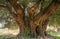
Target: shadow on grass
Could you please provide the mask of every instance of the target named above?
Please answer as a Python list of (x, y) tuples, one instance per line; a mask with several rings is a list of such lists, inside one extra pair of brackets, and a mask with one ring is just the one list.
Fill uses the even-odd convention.
[[(0, 35), (0, 39), (20, 39), (22, 38), (15, 37), (17, 36), (7, 35)], [(32, 38), (28, 36), (26, 36), (22, 39), (38, 39), (40, 38)], [(56, 37), (56, 39), (60, 39), (59, 37)]]
[[(12, 35), (0, 35), (0, 39), (7, 39), (13, 37)], [(15, 36), (14, 35), (14, 37), (15, 37)]]
[[(0, 39), (19, 39), (17, 36), (9, 35), (0, 35)], [(30, 38), (29, 36), (25, 36), (24, 39), (36, 39), (34, 38)]]
[[(0, 39), (18, 39), (19, 38), (13, 35), (0, 35)], [(54, 36), (56, 39), (60, 39), (60, 37), (59, 36), (54, 36), (56, 34), (57, 35), (58, 33), (57, 34), (55, 32), (49, 31), (49, 33), (51, 36)], [(39, 39), (39, 38), (32, 38), (28, 36), (24, 36), (24, 39)], [(55, 34), (54, 34), (55, 33)], [(60, 33), (59, 33), (60, 34)]]

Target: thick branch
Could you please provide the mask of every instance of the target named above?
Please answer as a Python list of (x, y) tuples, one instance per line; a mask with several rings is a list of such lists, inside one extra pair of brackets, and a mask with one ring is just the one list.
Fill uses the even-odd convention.
[(32, 35), (36, 36), (35, 28), (36, 26), (33, 21), (34, 18), (33, 18), (36, 10), (39, 6), (41, 2), (41, 0), (37, 1), (39, 2), (35, 2), (37, 3), (35, 4), (30, 8), (28, 8), (27, 12), (28, 12), (30, 19), (29, 17), (30, 21), (29, 19), (30, 22), (29, 23), (31, 32), (31, 36)]
[[(8, 0), (8, 1), (12, 6), (16, 12), (17, 17), (15, 19), (18, 25), (19, 25), (20, 33), (24, 33), (23, 32), (25, 25), (24, 15), (24, 11), (20, 4), (16, 2), (19, 0), (14, 1), (16, 0)], [(14, 13), (13, 16), (15, 17)], [(12, 2), (15, 1), (14, 3)], [(12, 9), (12, 11), (13, 11), (13, 10)]]
[(58, 3), (53, 1), (47, 8), (44, 8), (46, 9), (42, 11), (40, 15), (40, 12), (35, 18), (35, 23), (39, 25), (39, 22), (43, 21), (47, 19), (53, 14), (54, 14), (54, 13), (56, 10), (59, 4)]
[(28, 11), (29, 15), (32, 15), (30, 16), (34, 15), (36, 10), (39, 6), (41, 2), (41, 0), (39, 0), (30, 8), (28, 8)]
[[(23, 11), (24, 12), (20, 4), (16, 2), (19, 0), (8, 0), (8, 2), (12, 5), (16, 12), (18, 12), (17, 15), (23, 15)], [(15, 1), (14, 3), (12, 2)]]

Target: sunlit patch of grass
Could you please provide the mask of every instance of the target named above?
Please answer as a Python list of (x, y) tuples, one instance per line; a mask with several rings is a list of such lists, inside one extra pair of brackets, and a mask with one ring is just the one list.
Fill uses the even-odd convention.
[(60, 39), (60, 37), (54, 36), (57, 38), (55, 39)]
[(48, 31), (48, 35), (49, 33), (50, 35), (55, 37), (56, 39), (60, 39), (60, 32), (50, 31)]

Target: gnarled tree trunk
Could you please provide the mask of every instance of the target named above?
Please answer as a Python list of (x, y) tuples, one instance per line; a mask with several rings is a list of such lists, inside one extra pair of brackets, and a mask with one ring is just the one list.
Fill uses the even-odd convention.
[[(13, 1), (15, 0), (7, 0), (11, 5), (14, 9), (16, 11), (15, 14), (12, 14), (12, 15), (19, 26), (20, 34), (21, 35), (23, 36), (24, 28), (25, 28), (25, 24), (24, 21), (25, 23), (24, 16), (24, 11), (20, 4), (16, 2), (18, 2), (18, 0)], [(14, 13), (13, 11), (12, 9), (12, 13)]]
[[(47, 26), (48, 22), (48, 18), (52, 15), (53, 15), (56, 10), (58, 6), (59, 5), (57, 0), (52, 0), (52, 2), (47, 6), (49, 7), (47, 7), (36, 15), (35, 14), (35, 10), (38, 8), (41, 1), (42, 0), (38, 0), (40, 1), (36, 2), (36, 4), (32, 6), (32, 7), (27, 9), (27, 11), (29, 15), (29, 25), (28, 25), (30, 28), (31, 33), (34, 37), (35, 36), (39, 34), (39, 36), (45, 37), (45, 33)], [(23, 36), (24, 28), (25, 30), (26, 26), (25, 21), (26, 23), (25, 19), (24, 15), (25, 17), (25, 12), (21, 5), (19, 4), (18, 0), (13, 1), (15, 0), (6, 0), (9, 2), (16, 12), (11, 12), (16, 14), (12, 14), (12, 15), (15, 19), (15, 20), (19, 26), (20, 34), (21, 35)], [(45, 38), (44, 37), (44, 39), (45, 39)]]

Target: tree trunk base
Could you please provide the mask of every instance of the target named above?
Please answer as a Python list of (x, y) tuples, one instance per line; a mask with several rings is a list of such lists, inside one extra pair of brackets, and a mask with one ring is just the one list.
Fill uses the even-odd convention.
[(48, 34), (47, 34), (44, 36), (38, 36), (34, 37), (30, 35), (26, 36), (28, 35), (24, 35), (18, 34), (17, 36), (9, 38), (7, 39), (55, 39), (55, 37)]
[(21, 36), (16, 37), (18, 36), (9, 38), (7, 39), (56, 39), (52, 36), (44, 36), (46, 37), (39, 36), (36, 38), (29, 37), (25, 36), (23, 36), (25, 37)]

